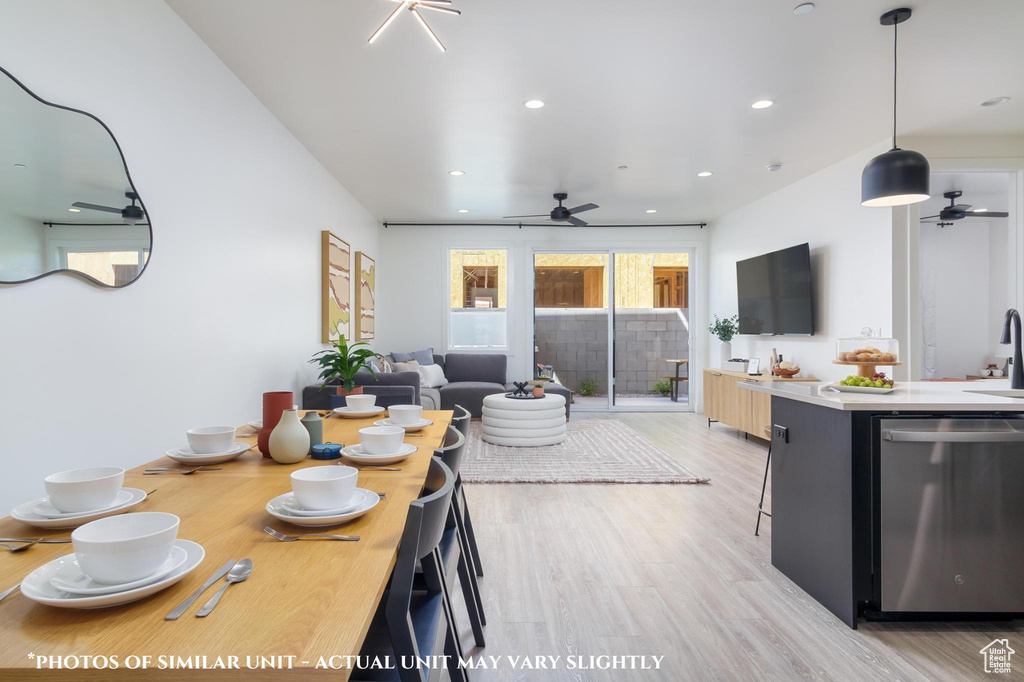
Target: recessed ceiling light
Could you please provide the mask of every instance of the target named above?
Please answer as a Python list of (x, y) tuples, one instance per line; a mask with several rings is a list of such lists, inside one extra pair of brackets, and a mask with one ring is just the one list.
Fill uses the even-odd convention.
[(751, 108), (756, 109), (764, 109), (772, 106), (775, 103), (771, 100), (761, 100), (754, 102), (751, 106)]
[(538, 109), (544, 107), (545, 103), (540, 100), (532, 99), (524, 102), (524, 107), (531, 109)]
[(73, 207), (72, 207), (68, 209), (68, 211), (73, 213), (77, 213), (81, 211), (81, 209)]
[(458, 213), (463, 214), (469, 213), (469, 210), (467, 209), (458, 209)]
[(815, 7), (814, 3), (807, 2), (809, 3), (803, 3), (797, 6), (793, 10), (794, 15), (804, 15), (809, 13), (813, 11)]
[(713, 175), (713, 173), (709, 171), (703, 171), (698, 173), (697, 174), (698, 177), (708, 177)]
[(1008, 102), (1011, 98), (1007, 96), (1001, 96), (999, 97), (995, 97), (982, 102), (980, 106), (989, 107), (996, 106)]
[(645, 212), (648, 214), (652, 214), (657, 213), (657, 210), (655, 209), (647, 209)]
[(628, 166), (626, 165), (622, 165), (618, 166), (618, 168), (619, 171), (624, 171), (628, 169)]
[(981, 213), (986, 212), (989, 210), (986, 208), (979, 208), (977, 209), (973, 209), (972, 213), (973, 212), (976, 213)]
[(464, 171), (455, 169), (456, 170), (451, 170), (447, 173), (452, 176), (462, 176), (465, 174)]

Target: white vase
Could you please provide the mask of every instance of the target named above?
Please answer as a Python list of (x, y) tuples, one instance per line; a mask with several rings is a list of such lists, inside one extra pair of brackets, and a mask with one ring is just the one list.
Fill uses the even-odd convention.
[(725, 368), (727, 364), (733, 357), (732, 352), (731, 342), (720, 342), (720, 351), (721, 367)]
[(269, 442), (270, 456), (280, 464), (293, 464), (305, 459), (310, 449), (310, 434), (298, 418), (296, 410), (292, 409), (283, 411), (281, 419), (270, 435)]

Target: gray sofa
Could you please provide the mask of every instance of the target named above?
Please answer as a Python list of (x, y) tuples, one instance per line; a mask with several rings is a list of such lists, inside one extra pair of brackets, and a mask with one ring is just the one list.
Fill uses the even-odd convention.
[[(358, 385), (364, 386), (364, 392), (378, 395), (378, 404), (383, 405), (401, 403), (422, 405), (426, 409), (452, 410), (457, 404), (467, 409), (473, 417), (480, 417), (484, 397), (496, 393), (504, 393), (515, 389), (512, 383), (506, 383), (507, 358), (503, 354), (450, 353), (446, 355), (433, 354), (434, 363), (441, 366), (449, 383), (439, 388), (421, 388), (419, 382), (419, 374), (414, 372), (378, 373), (376, 377), (367, 372), (360, 372), (356, 380)], [(334, 392), (330, 387), (310, 386), (303, 390), (303, 409), (331, 409)], [(558, 384), (551, 383), (544, 386), (547, 392), (562, 395), (566, 398), (566, 417), (570, 414), (571, 391)]]

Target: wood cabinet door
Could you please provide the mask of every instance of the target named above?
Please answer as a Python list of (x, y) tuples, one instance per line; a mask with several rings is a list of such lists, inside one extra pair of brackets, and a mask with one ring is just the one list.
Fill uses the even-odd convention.
[(733, 378), (730, 384), (729, 399), (729, 416), (725, 422), (740, 430), (749, 432), (752, 425), (752, 392), (740, 386), (745, 380), (737, 378)]
[(771, 396), (764, 394), (750, 391), (752, 402), (752, 420), (750, 433), (762, 439), (770, 439), (770, 435), (765, 433), (766, 428), (770, 429), (771, 425)]
[(728, 378), (721, 373), (710, 370), (706, 370), (704, 374), (704, 404), (705, 416), (710, 419), (717, 421), (721, 421), (723, 412), (723, 389), (725, 388), (723, 380)]

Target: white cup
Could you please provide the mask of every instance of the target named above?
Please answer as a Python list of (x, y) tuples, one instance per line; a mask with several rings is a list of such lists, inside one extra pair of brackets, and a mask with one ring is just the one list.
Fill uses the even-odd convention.
[(338, 509), (346, 505), (355, 491), (359, 470), (347, 466), (329, 465), (304, 468), (291, 473), (291, 481), (295, 500), (304, 510), (315, 511)]
[(104, 518), (83, 525), (73, 531), (71, 537), (76, 559), (82, 571), (96, 582), (106, 584), (120, 584), (141, 579), (154, 573), (168, 558), (177, 536), (180, 520), (176, 515), (162, 512), (138, 512)]
[(59, 511), (66, 513), (91, 511), (110, 506), (115, 500), (123, 484), (125, 469), (118, 467), (94, 467), (65, 471), (48, 475), (43, 482), (51, 505)]
[(195, 454), (212, 454), (226, 452), (231, 449), (234, 443), (235, 428), (228, 426), (215, 426), (194, 428), (187, 431), (187, 437), (190, 448)]
[(388, 410), (390, 420), (393, 424), (400, 425), (414, 424), (421, 421), (423, 408), (416, 405), (392, 405)]
[(365, 452), (369, 454), (380, 455), (387, 455), (397, 453), (403, 442), (405, 435), (404, 429), (393, 426), (376, 426), (359, 429), (360, 442)]
[(376, 396), (371, 394), (346, 395), (346, 405), (352, 412), (360, 412), (369, 410), (375, 406)]

